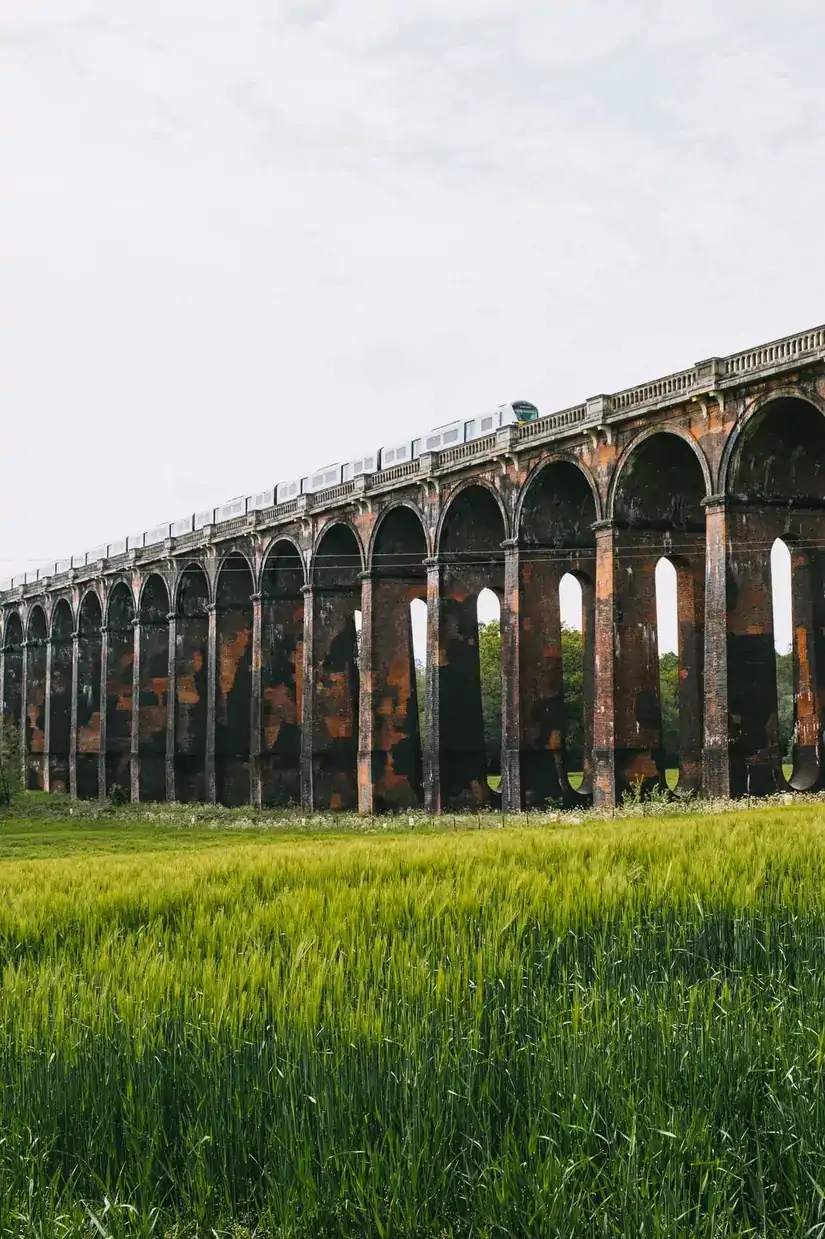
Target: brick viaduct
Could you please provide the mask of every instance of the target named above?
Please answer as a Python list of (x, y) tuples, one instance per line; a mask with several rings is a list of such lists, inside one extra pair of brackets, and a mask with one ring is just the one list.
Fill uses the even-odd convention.
[[(791, 551), (795, 705), (794, 787), (823, 787), (822, 717), (825, 698), (825, 328), (817, 328), (617, 393), (330, 488), (126, 553), (107, 548), (48, 578), (15, 581), (2, 594), (1, 686), (4, 716), (22, 725), (28, 786), (96, 798), (119, 784), (135, 800), (194, 800), (378, 811), (421, 805), (431, 810), (489, 802), (480, 701), (476, 598), (485, 586), (500, 598), (502, 634), (502, 802), (509, 811), (557, 799), (612, 804), (633, 781), (663, 785), (654, 572), (662, 555), (676, 568), (679, 650), (680, 787), (731, 796), (764, 794), (785, 786), (779, 748), (770, 571), (771, 543), (781, 537)], [(582, 584), (585, 661), (585, 779), (578, 792), (567, 781), (558, 582), (569, 571)], [(428, 653), (422, 746), (411, 640), (410, 600), (426, 600)]]

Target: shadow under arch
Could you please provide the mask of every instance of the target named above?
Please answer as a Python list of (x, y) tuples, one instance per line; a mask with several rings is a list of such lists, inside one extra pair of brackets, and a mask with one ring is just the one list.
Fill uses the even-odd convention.
[(81, 600), (78, 618), (77, 685), (76, 700), (77, 722), (75, 765), (77, 798), (94, 799), (100, 795), (101, 712), (102, 666), (102, 606), (97, 591), (89, 589)]
[(32, 607), (27, 624), (26, 667), (26, 697), (23, 741), (26, 761), (26, 787), (30, 790), (42, 790), (46, 787), (45, 766), (47, 648), (48, 631), (45, 611), (39, 603)]
[(822, 702), (825, 697), (825, 485), (825, 416), (815, 403), (799, 394), (782, 394), (759, 403), (744, 422), (729, 450), (725, 471), (728, 554), (727, 595), (727, 665), (729, 725), (729, 773), (731, 796), (766, 795), (788, 786), (782, 766), (777, 685), (771, 551), (778, 538), (790, 551), (795, 713), (794, 769), (790, 784), (804, 790), (823, 786)]
[(374, 811), (398, 810), (420, 806), (424, 800), (422, 742), (412, 626), (412, 603), (427, 599), (427, 537), (420, 512), (408, 504), (395, 504), (381, 517), (370, 546), (369, 615), (365, 610), (362, 640), (367, 644), (371, 681), (364, 698), (362, 713), (365, 733), (361, 747), (365, 769), (363, 783), (371, 785)]
[(229, 806), (249, 803), (251, 798), (251, 713), (252, 700), (253, 576), (248, 558), (234, 549), (221, 561), (216, 584), (216, 665), (213, 672), (216, 681), (215, 702), (215, 794), (218, 802)]
[(17, 609), (7, 613), (3, 632), (4, 648), (3, 675), (3, 713), (5, 721), (14, 727), (20, 727), (22, 720), (23, 656), (24, 629), (21, 617)]
[(51, 614), (51, 636), (52, 654), (50, 699), (48, 703), (49, 717), (49, 736), (47, 760), (47, 769), (49, 777), (49, 790), (66, 793), (70, 792), (70, 756), (72, 701), (72, 674), (74, 618), (70, 604), (65, 597), (59, 597), (54, 605)]
[(693, 440), (663, 429), (640, 435), (623, 457), (614, 482), (610, 506), (614, 524), (614, 750), (605, 757), (612, 762), (616, 799), (640, 787), (644, 795), (656, 788), (667, 795), (666, 757), (662, 734), (659, 631), (656, 572), (661, 557), (669, 560), (677, 572), (676, 621), (678, 641), (679, 793), (699, 789), (702, 777), (704, 653), (705, 522), (703, 502), (708, 494), (709, 474)]
[(356, 613), (361, 604), (362, 547), (355, 531), (348, 522), (333, 520), (325, 526), (316, 543), (310, 567), (312, 591), (312, 683), (308, 688), (310, 692), (311, 779), (313, 808), (352, 810), (358, 804), (359, 657)]
[[(592, 794), (593, 768), (593, 693), (595, 616), (594, 599), (596, 546), (594, 529), (598, 508), (590, 479), (577, 464), (563, 457), (544, 463), (526, 482), (519, 506), (518, 538), (519, 554), (519, 660), (521, 801), (524, 808), (558, 803), (587, 804)], [(572, 768), (568, 745), (571, 721), (565, 694), (561, 600), (561, 583), (566, 576), (573, 576), (581, 588), (581, 702), (582, 730), (580, 752), (573, 759), (576, 771), (583, 774), (578, 788), (570, 783)], [(571, 656), (575, 640), (570, 633), (567, 639)]]
[(107, 646), (106, 667), (105, 792), (115, 803), (130, 800), (132, 791), (131, 752), (135, 632), (135, 608), (132, 588), (124, 581), (118, 581), (109, 592), (106, 612)]
[(303, 683), (305, 571), (303, 557), (293, 540), (280, 538), (268, 549), (261, 575), (261, 705), (259, 773), (262, 805), (282, 806), (300, 803), (301, 730)]
[(168, 585), (159, 573), (151, 573), (145, 578), (139, 597), (139, 612), (138, 740), (137, 769), (134, 774), (140, 801), (164, 801), (167, 795), (166, 751), (167, 747), (169, 676), (169, 626), (170, 602)]
[[(441, 805), (445, 808), (472, 807), (495, 804), (499, 798), (489, 786), (482, 697), (477, 600), (483, 589), (490, 589), (502, 602), (504, 591), (504, 542), (509, 529), (499, 496), (491, 487), (472, 482), (462, 486), (449, 502), (442, 516), (437, 541), (437, 554), (440, 567), (440, 588), (435, 619), (437, 649), (430, 689), (437, 699), (438, 736), (428, 738), (428, 744), (437, 745)], [(502, 770), (507, 770), (506, 753), (502, 752)]]
[(208, 578), (202, 564), (191, 560), (183, 568), (174, 593), (175, 635), (175, 727), (173, 751), (173, 783), (175, 800), (185, 803), (208, 800), (210, 793), (206, 776), (206, 759), (208, 711), (209, 621), (211, 598)]

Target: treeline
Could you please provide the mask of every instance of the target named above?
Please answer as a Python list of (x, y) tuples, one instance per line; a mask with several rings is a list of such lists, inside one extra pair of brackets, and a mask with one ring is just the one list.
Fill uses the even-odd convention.
[[(488, 767), (491, 774), (500, 773), (501, 725), (500, 627), (497, 620), (479, 626), (479, 646), (481, 685)], [(571, 769), (581, 759), (583, 748), (583, 661), (582, 638), (580, 631), (562, 625), (562, 632), (567, 750)], [(660, 697), (662, 716), (662, 733), (667, 765), (678, 765), (679, 739), (678, 708), (678, 659), (675, 653), (667, 652), (660, 657)], [(793, 658), (790, 652), (776, 656), (780, 736), (783, 755), (790, 755), (794, 717), (793, 678)], [(423, 734), (424, 668), (419, 664), (417, 668), (419, 709)]]

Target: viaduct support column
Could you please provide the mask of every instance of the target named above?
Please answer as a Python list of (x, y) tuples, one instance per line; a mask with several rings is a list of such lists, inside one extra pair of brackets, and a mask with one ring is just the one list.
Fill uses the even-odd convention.
[(30, 639), (24, 639), (22, 645), (21, 688), (21, 706), (18, 766), (20, 773), (22, 788), (27, 789), (29, 785), (28, 775), (29, 753), (28, 734), (29, 730), (28, 717), (29, 650), (33, 643)]
[(780, 754), (770, 559), (776, 524), (774, 513), (755, 504), (727, 507), (727, 533), (730, 556), (727, 575), (728, 599), (727, 628), (727, 672), (730, 769), (730, 795), (735, 796), (771, 794), (784, 785)]
[(300, 713), (301, 741), (300, 770), (300, 789), (301, 805), (304, 810), (311, 813), (314, 806), (313, 783), (313, 744), (314, 722), (313, 716), (315, 667), (314, 655), (315, 607), (315, 590), (313, 585), (307, 584), (301, 587), (304, 600), (304, 631), (302, 657), (302, 687)]
[(108, 705), (107, 701), (108, 681), (109, 646), (109, 636), (110, 630), (108, 625), (102, 624), (100, 631), (100, 708), (98, 770), (98, 794), (100, 799), (105, 799), (108, 793), (107, 778), (107, 725)]
[(375, 812), (376, 802), (375, 778), (378, 773), (374, 768), (374, 750), (378, 728), (375, 716), (375, 699), (376, 681), (380, 672), (374, 663), (373, 636), (373, 604), (376, 584), (370, 573), (364, 571), (361, 575), (361, 610), (362, 618), (359, 648), (359, 714), (357, 768), (357, 784), (358, 812), (363, 815), (371, 815)]
[(167, 715), (165, 761), (165, 795), (168, 803), (173, 803), (176, 797), (175, 776), (175, 760), (177, 701), (177, 616), (175, 611), (170, 610), (166, 617), (168, 626)]
[(423, 761), (424, 775), (424, 807), (429, 814), (439, 814), (442, 807), (441, 794), (440, 747), (440, 622), (442, 569), (437, 559), (430, 559), (426, 561), (427, 577), (427, 626)]
[(250, 803), (257, 808), (262, 808), (262, 772), (261, 763), (262, 741), (262, 596), (260, 592), (251, 594), (253, 611), (252, 622), (251, 677), (250, 700)]
[(804, 540), (812, 545), (791, 546), (792, 638), (794, 677), (795, 725), (791, 785), (797, 790), (809, 790), (822, 784), (822, 745), (823, 689), (825, 685), (825, 587), (822, 552), (815, 546), (819, 531), (810, 530)]
[(71, 634), (71, 690), (70, 713), (69, 742), (69, 789), (71, 797), (76, 799), (78, 794), (77, 779), (78, 705), (79, 661), (79, 650), (80, 632), (76, 627)]
[[(45, 792), (51, 792), (52, 788), (50, 751), (51, 752), (52, 684), (53, 674), (53, 644), (50, 634), (46, 640), (46, 663), (44, 721), (43, 787)], [(2, 670), (0, 666), (0, 681), (2, 678)]]
[(140, 769), (139, 765), (140, 739), (140, 695), (141, 673), (141, 626), (139, 616), (135, 616), (131, 622), (133, 630), (132, 693), (131, 705), (132, 703), (130, 746), (130, 798), (133, 803), (138, 803), (140, 798)]
[(595, 623), (594, 628), (594, 712), (593, 716), (594, 802), (595, 807), (613, 808), (616, 802), (615, 729), (615, 684), (614, 633), (616, 602), (615, 592), (615, 527), (613, 521), (599, 521), (594, 526), (596, 541)]
[(216, 804), (217, 788), (215, 754), (217, 687), (217, 605), (213, 602), (207, 605), (208, 620), (207, 667), (207, 701), (205, 763), (205, 780), (206, 802)]
[(706, 517), (705, 632), (704, 675), (704, 708), (703, 791), (708, 796), (727, 798), (730, 794), (730, 777), (728, 701), (727, 586), (727, 536), (725, 498), (717, 494), (703, 501)]
[(506, 812), (520, 812), (523, 803), (521, 780), (521, 741), (520, 650), (521, 604), (519, 550), (517, 539), (504, 542), (504, 592), (500, 610), (502, 697), (502, 778), (501, 783), (502, 809)]

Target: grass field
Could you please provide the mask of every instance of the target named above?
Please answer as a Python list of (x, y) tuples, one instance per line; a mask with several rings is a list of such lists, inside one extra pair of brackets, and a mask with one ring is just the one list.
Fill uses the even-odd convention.
[(356, 826), (318, 830), (301, 820), (265, 829), (178, 819), (0, 820), (0, 1233), (5, 1235), (308, 1236), (825, 1236), (825, 808), (815, 803), (729, 814), (541, 824), (429, 830), (425, 825), (360, 834)]

